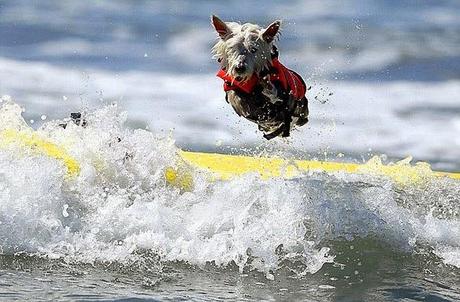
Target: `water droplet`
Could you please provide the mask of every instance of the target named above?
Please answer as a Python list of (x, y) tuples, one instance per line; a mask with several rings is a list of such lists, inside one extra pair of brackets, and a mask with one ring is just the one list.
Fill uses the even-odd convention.
[(63, 206), (62, 214), (64, 217), (68, 217), (69, 216), (69, 212), (68, 214), (67, 210), (69, 206), (66, 204)]

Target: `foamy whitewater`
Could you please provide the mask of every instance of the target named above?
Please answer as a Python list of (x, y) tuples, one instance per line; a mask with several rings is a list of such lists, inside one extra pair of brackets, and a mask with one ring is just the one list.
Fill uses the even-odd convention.
[[(132, 130), (125, 127), (126, 114), (113, 105), (86, 114), (88, 126), (84, 128), (66, 120), (47, 121), (36, 133), (63, 147), (81, 164), (81, 174), (74, 180), (67, 178), (65, 166), (59, 161), (15, 145), (0, 147), (0, 241), (3, 255), (23, 253), (52, 258), (62, 258), (69, 262), (113, 262), (128, 263), (139, 257), (158, 256), (159, 261), (181, 261), (202, 267), (209, 263), (219, 266), (237, 265), (241, 271), (258, 270), (271, 279), (278, 268), (294, 263), (298, 274), (315, 273), (326, 263), (334, 263), (334, 254), (329, 251), (334, 241), (373, 237), (397, 250), (409, 253), (424, 253), (428, 250), (448, 264), (460, 267), (460, 209), (457, 197), (460, 192), (460, 182), (446, 179), (432, 179), (426, 184), (401, 188), (385, 179), (339, 174), (328, 175), (315, 173), (291, 180), (275, 179), (263, 181), (255, 175), (249, 175), (230, 181), (210, 181), (203, 173), (195, 172), (196, 184), (192, 192), (183, 192), (166, 184), (164, 177), (165, 167), (174, 166), (179, 159), (173, 139), (144, 130)], [(22, 108), (11, 101), (4, 101), (0, 110), (0, 130), (11, 129), (24, 130), (30, 128), (21, 116)], [(68, 123), (65, 129), (58, 125), (64, 122)]]

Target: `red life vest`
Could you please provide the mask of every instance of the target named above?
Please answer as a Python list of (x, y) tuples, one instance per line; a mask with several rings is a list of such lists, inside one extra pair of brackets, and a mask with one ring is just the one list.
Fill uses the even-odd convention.
[[(272, 64), (269, 75), (271, 82), (279, 81), (285, 91), (293, 95), (294, 99), (298, 100), (304, 97), (306, 92), (306, 85), (302, 78), (295, 72), (289, 69), (280, 63), (277, 57), (272, 59)], [(254, 74), (249, 80), (242, 82), (236, 80), (223, 69), (221, 69), (217, 74), (218, 77), (224, 80), (224, 86), (223, 84), (224, 91), (234, 90), (238, 89), (246, 93), (251, 93), (259, 81), (258, 75)]]

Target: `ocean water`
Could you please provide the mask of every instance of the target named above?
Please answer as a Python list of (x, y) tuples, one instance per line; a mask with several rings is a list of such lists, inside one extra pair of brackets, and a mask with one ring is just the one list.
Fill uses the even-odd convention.
[[(460, 171), (460, 4), (456, 1), (233, 1), (40, 1), (0, 0), (0, 95), (10, 95), (0, 101), (0, 129), (34, 130), (59, 145), (64, 145), (83, 168), (77, 179), (69, 179), (61, 162), (16, 145), (0, 146), (0, 300), (119, 301), (221, 301), (225, 300), (262, 301), (460, 301), (460, 182), (434, 178), (404, 187), (384, 178), (361, 175), (311, 173), (291, 180), (275, 179), (262, 181), (255, 174), (224, 182), (211, 182), (201, 171), (192, 171), (196, 186), (186, 193), (165, 184), (163, 171), (177, 162), (179, 149), (352, 161), (361, 163), (376, 154), (388, 162), (412, 156), (415, 161), (426, 161), (436, 170)], [(311, 122), (288, 138), (265, 142), (253, 124), (236, 116), (224, 99), (220, 80), (215, 77), (217, 66), (209, 54), (216, 37), (208, 19), (212, 12), (227, 20), (268, 24), (275, 19), (283, 19), (280, 47), (282, 62), (302, 74), (309, 86)], [(85, 129), (71, 123), (64, 130), (60, 125), (74, 111), (81, 111), (89, 123)]]

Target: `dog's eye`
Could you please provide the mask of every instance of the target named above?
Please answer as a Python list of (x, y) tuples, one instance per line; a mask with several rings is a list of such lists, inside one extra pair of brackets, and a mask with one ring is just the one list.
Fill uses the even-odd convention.
[(251, 47), (250, 50), (251, 53), (253, 53), (257, 52), (257, 48), (253, 47)]

